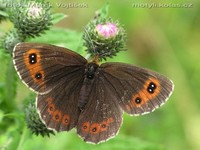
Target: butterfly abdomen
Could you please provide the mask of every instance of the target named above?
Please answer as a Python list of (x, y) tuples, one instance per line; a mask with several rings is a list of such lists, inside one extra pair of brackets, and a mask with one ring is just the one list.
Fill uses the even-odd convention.
[(83, 84), (80, 91), (79, 100), (78, 105), (80, 110), (83, 110), (88, 101), (88, 98), (91, 92), (91, 90), (93, 87), (94, 80), (95, 78), (95, 74), (97, 73), (99, 65), (95, 63), (91, 62), (93, 63), (88, 63), (86, 68), (85, 71), (84, 79)]

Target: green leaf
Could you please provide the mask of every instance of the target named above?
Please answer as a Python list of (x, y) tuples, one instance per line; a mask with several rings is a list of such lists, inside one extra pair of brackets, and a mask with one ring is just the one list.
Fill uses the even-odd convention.
[(96, 11), (96, 17), (99, 17), (99, 19), (103, 19), (107, 18), (107, 17), (109, 13), (109, 3), (106, 3), (102, 8)]
[(52, 22), (54, 24), (55, 24), (59, 22), (68, 16), (62, 13), (54, 13), (56, 14), (52, 14), (52, 19), (53, 17)]
[(0, 16), (8, 17), (8, 14), (5, 12), (0, 10)]
[(0, 106), (3, 101), (3, 92), (5, 87), (3, 83), (0, 82)]
[(104, 143), (103, 143), (96, 145), (85, 145), (85, 143), (84, 143), (80, 146), (81, 143), (78, 144), (78, 141), (76, 145), (77, 145), (77, 147), (73, 146), (74, 148), (74, 150), (79, 148), (78, 147), (78, 146), (82, 147), (84, 149), (88, 149), (93, 148), (93, 150), (100, 150), (104, 149), (115, 150), (163, 150), (163, 147), (157, 144), (145, 141), (142, 140), (134, 137), (128, 136), (120, 135), (116, 137), (115, 138), (115, 139), (110, 140)]
[(0, 110), (0, 123), (2, 122), (4, 115), (3, 117), (4, 113), (4, 112)]
[(13, 65), (12, 61), (10, 61), (8, 65), (7, 71), (6, 73), (5, 86), (6, 88), (4, 90), (4, 97), (7, 108), (8, 110), (8, 108), (12, 110), (13, 109), (15, 108), (15, 103), (14, 99), (15, 101), (16, 91), (17, 85), (16, 83), (17, 79), (16, 72)]
[(40, 37), (34, 39), (30, 39), (29, 42), (30, 42), (42, 43), (51, 44), (64, 47), (72, 50), (77, 52), (82, 55), (85, 56), (86, 52), (84, 50), (85, 48), (83, 46), (82, 33), (80, 32), (75, 31), (67, 29), (62, 29), (53, 27), (48, 31), (46, 31), (45, 35), (41, 35)]

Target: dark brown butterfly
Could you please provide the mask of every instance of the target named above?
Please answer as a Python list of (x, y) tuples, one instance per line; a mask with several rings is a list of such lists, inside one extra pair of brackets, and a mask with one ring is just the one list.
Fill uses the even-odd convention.
[(96, 58), (89, 62), (80, 55), (68, 49), (56, 46), (36, 43), (21, 43), (17, 44), (13, 52), (13, 61), (18, 74), (23, 82), (31, 89), (38, 94), (37, 97), (37, 108), (41, 118), (48, 128), (58, 131), (68, 131), (75, 127), (78, 133), (86, 142), (97, 143), (105, 141), (117, 134), (122, 123), (122, 119), (123, 111), (131, 115), (140, 115), (151, 112), (157, 108), (164, 104), (173, 91), (173, 82), (164, 76), (152, 71), (131, 65), (122, 63), (104, 63), (99, 65)]

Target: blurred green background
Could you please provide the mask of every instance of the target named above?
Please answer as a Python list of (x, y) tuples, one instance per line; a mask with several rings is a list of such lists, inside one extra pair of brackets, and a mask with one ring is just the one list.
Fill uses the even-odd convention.
[[(198, 74), (200, 74), (200, 1), (186, 0), (115, 0), (110, 0), (109, 16), (123, 24), (124, 28), (127, 33), (127, 40), (128, 51), (119, 53), (115, 58), (106, 60), (111, 61), (124, 62), (140, 66), (154, 70), (167, 76), (172, 79), (175, 85), (174, 92), (166, 104), (154, 112), (143, 116), (136, 117), (132, 117), (125, 114), (123, 124), (118, 135), (114, 138), (104, 143), (97, 145), (88, 144), (82, 141), (73, 130), (68, 133), (64, 132), (49, 137), (43, 138), (39, 136), (32, 135), (25, 125), (23, 115), (23, 101), (31, 92), (28, 88), (23, 85), (17, 76), (13, 80), (17, 80), (17, 83), (10, 81), (12, 75), (17, 73), (9, 66), (12, 66), (11, 58), (8, 54), (4, 54), (1, 48), (0, 57), (0, 125), (6, 121), (10, 123), (5, 126), (1, 125), (0, 132), (0, 148), (4, 149), (31, 150), (45, 149), (52, 150), (74, 150), (78, 149), (83, 150), (119, 149), (142, 150), (200, 150), (200, 78)], [(35, 39), (31, 39), (30, 41), (49, 43), (57, 45), (62, 45), (85, 55), (82, 49), (82, 42), (81, 35), (85, 25), (94, 17), (95, 11), (102, 7), (108, 1), (102, 0), (95, 1), (83, 0), (70, 1), (68, 0), (51, 0), (53, 8), (52, 11), (65, 13), (68, 17), (64, 19), (40, 37)], [(67, 4), (72, 3), (84, 4), (87, 7), (81, 8), (66, 8), (58, 7), (59, 3)], [(2, 22), (0, 25), (0, 37), (13, 26), (10, 22)], [(186, 4), (189, 8), (173, 8), (176, 4)], [(148, 8), (149, 5), (156, 5), (160, 5), (160, 8)], [(12, 86), (17, 86), (17, 91), (12, 93)], [(12, 98), (16, 93), (16, 99)], [(12, 110), (7, 112), (5, 109)]]

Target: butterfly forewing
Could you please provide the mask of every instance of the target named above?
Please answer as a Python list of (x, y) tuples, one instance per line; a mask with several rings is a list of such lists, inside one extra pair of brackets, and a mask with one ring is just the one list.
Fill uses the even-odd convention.
[(105, 63), (100, 66), (100, 72), (102, 72), (102, 75), (105, 81), (106, 81), (106, 85), (111, 89), (112, 93), (112, 95), (114, 95), (116, 100), (123, 110), (129, 114), (138, 115), (147, 113), (151, 112), (166, 102), (166, 101), (172, 92), (173, 90), (173, 83), (167, 78), (162, 75), (152, 71), (138, 67), (127, 64), (121, 63)]
[(36, 92), (42, 94), (42, 93), (46, 93), (53, 89), (57, 84), (59, 82), (64, 78), (65, 78), (69, 77), (67, 76), (73, 74), (78, 74), (83, 77), (84, 68), (85, 70), (85, 65), (87, 62), (83, 57), (76, 53), (67, 49), (60, 47), (45, 44), (27, 43), (19, 43), (21, 44), (17, 44), (14, 50), (13, 55), (13, 62), (14, 60), (15, 67), (20, 77), (26, 85)]
[(58, 131), (65, 130), (69, 130), (76, 126), (79, 114), (78, 104), (79, 94), (80, 89), (84, 78), (85, 66), (87, 62), (83, 57), (78, 54), (67, 49), (55, 46), (43, 44), (29, 43), (22, 43), (15, 46), (13, 54), (13, 60), (17, 71), (19, 75), (22, 80), (27, 86), (33, 90), (38, 93), (37, 100), (37, 106), (40, 116), (48, 128), (54, 129)]

